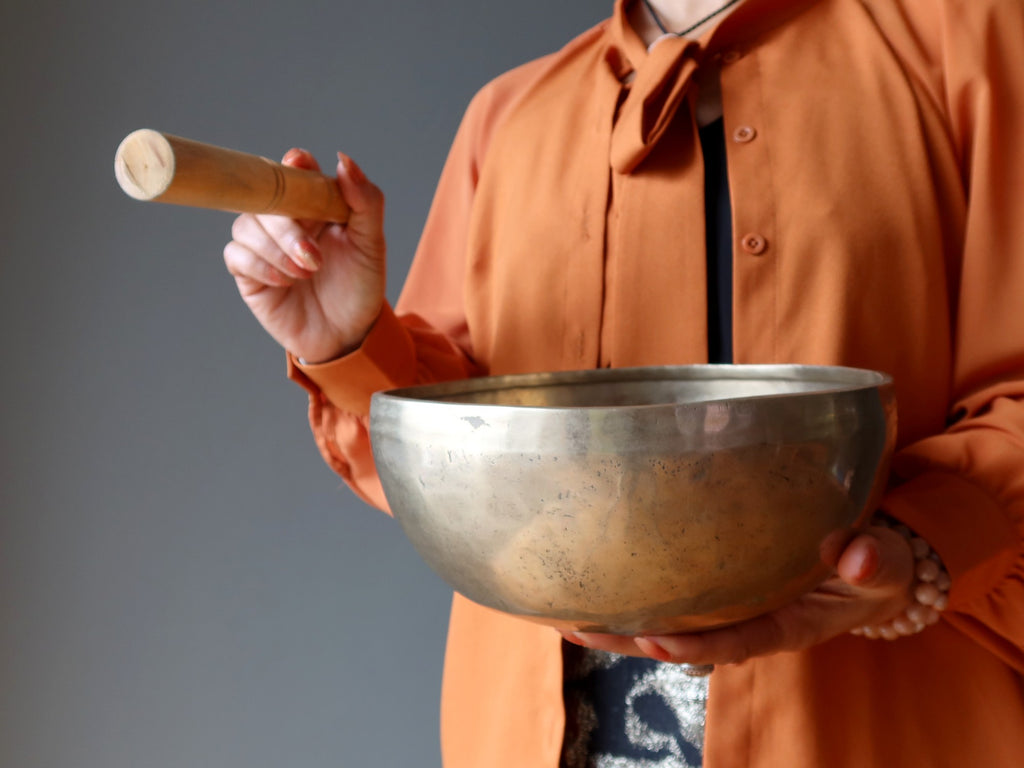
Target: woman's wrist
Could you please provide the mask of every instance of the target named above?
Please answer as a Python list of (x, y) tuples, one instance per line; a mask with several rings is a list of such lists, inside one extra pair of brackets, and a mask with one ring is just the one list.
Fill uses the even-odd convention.
[(906, 538), (914, 557), (914, 581), (911, 588), (912, 604), (902, 613), (884, 624), (863, 626), (850, 630), (852, 634), (872, 639), (880, 638), (890, 640), (915, 634), (938, 622), (941, 612), (946, 608), (951, 580), (938, 554), (934, 552), (925, 540), (918, 536), (906, 526), (882, 513), (877, 513), (870, 525), (889, 528), (899, 533)]
[(290, 350), (296, 361), (301, 365), (308, 366), (328, 364), (339, 360), (359, 350), (365, 342), (380, 318), (384, 305), (383, 301), (380, 307), (363, 333), (353, 338), (340, 339), (334, 344), (329, 346), (315, 354), (302, 355)]
[(310, 360), (298, 355), (294, 355), (297, 362), (301, 365), (305, 366), (322, 365), (334, 362), (343, 358), (360, 348), (362, 342), (340, 348), (340, 350), (325, 356), (321, 355), (314, 360)]

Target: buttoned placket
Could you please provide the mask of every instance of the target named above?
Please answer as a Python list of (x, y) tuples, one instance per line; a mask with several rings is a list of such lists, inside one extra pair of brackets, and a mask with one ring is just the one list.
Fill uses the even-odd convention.
[(769, 140), (770, 126), (766, 125), (757, 49), (743, 50), (736, 48), (723, 51), (717, 57), (721, 65), (722, 105), (726, 139), (727, 169), (731, 196), (733, 224), (733, 357), (736, 363), (774, 362), (776, 353), (777, 305), (777, 280), (780, 250), (777, 233)]

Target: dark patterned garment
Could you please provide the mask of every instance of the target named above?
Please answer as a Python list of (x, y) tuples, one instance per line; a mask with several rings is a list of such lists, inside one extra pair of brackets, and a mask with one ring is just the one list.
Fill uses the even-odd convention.
[(566, 725), (561, 764), (562, 768), (697, 768), (701, 767), (708, 678), (687, 676), (683, 666), (583, 649), (564, 643)]
[[(702, 764), (708, 677), (690, 677), (682, 666), (583, 649), (566, 643), (563, 647), (566, 727), (560, 768), (700, 768)], [(708, 350), (710, 363), (732, 362), (732, 228), (726, 163), (723, 120), (718, 119), (699, 130), (705, 167), (706, 244), (708, 285)]]

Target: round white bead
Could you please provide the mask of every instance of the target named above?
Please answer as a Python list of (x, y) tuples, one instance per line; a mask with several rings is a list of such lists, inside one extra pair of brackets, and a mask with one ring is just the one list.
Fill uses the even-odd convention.
[(933, 606), (941, 595), (940, 591), (934, 584), (928, 583), (919, 583), (914, 590), (914, 596), (918, 603), (928, 606)]
[(935, 561), (928, 559), (918, 560), (915, 569), (915, 573), (918, 579), (923, 582), (935, 582), (941, 572), (941, 568)]
[(927, 557), (931, 551), (929, 546), (926, 541), (918, 537), (914, 537), (910, 539), (910, 545), (914, 556), (916, 560), (921, 560)]
[(907, 617), (912, 621), (917, 624), (925, 625), (930, 614), (935, 612), (931, 607), (915, 603), (908, 608), (906, 612)]
[(896, 618), (892, 621), (891, 626), (900, 636), (908, 636), (914, 634), (918, 631), (916, 623), (911, 620), (905, 615)]

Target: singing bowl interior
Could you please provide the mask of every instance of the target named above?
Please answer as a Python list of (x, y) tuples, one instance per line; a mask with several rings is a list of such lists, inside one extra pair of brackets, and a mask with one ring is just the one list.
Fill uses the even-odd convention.
[(372, 400), (370, 428), (376, 466), (391, 510), (424, 561), (457, 591), (483, 605), (564, 629), (636, 634), (696, 630), (735, 622), (777, 608), (820, 583), (830, 572), (822, 560), (861, 524), (880, 496), (895, 435), (895, 407), (889, 377), (874, 371), (833, 367), (736, 365), (614, 369), (482, 378), (376, 393)]

